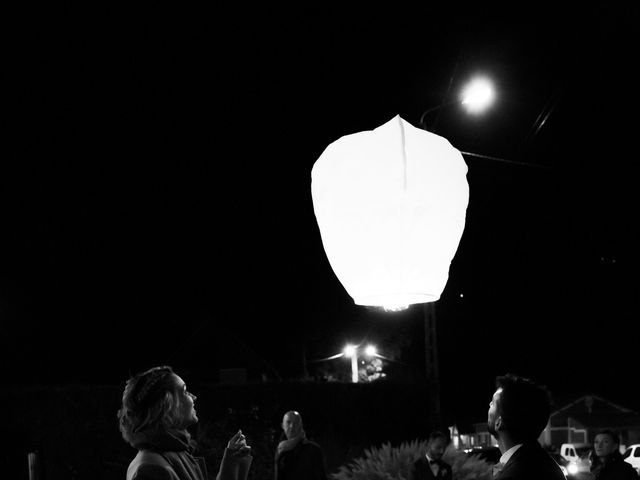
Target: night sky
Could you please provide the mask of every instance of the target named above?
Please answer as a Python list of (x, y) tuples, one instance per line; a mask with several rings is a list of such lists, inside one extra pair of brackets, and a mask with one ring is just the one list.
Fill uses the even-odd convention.
[(417, 127), (422, 111), (454, 99), (473, 73), (484, 73), (495, 81), (498, 100), (488, 113), (472, 118), (453, 105), (426, 116), (429, 128), (466, 154), (470, 195), (466, 228), (437, 311), (439, 359), (445, 407), (455, 415), (483, 418), (496, 375), (512, 371), (542, 380), (559, 398), (591, 392), (640, 411), (637, 381), (639, 342), (633, 331), (638, 319), (636, 176), (632, 173), (638, 150), (637, 40), (638, 8), (592, 4), (571, 11), (537, 2), (527, 9), (436, 7), (427, 2), (360, 7), (184, 6), (169, 2), (150, 2), (134, 7), (92, 6), (80, 2), (57, 6), (15, 8), (5, 14), (3, 111), (6, 117), (0, 175), (0, 314), (3, 375), (9, 383), (120, 383), (137, 370), (166, 362), (195, 379), (215, 379), (218, 369), (251, 363), (275, 379), (300, 377), (304, 363), (338, 353), (346, 341), (374, 341), (383, 353), (420, 369), (424, 358), (421, 307), (393, 315), (355, 306), (333, 273), (323, 250), (311, 199), (311, 168), (326, 146), (343, 135), (376, 128), (398, 114)]

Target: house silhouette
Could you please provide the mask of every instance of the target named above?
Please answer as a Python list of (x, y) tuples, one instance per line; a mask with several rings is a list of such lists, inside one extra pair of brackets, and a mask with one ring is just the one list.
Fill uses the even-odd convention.
[(611, 429), (617, 432), (620, 436), (621, 445), (627, 445), (640, 442), (640, 413), (637, 412), (594, 394), (584, 394), (551, 413), (549, 423), (540, 438), (542, 445), (559, 448), (562, 443), (592, 443), (597, 432), (602, 429)]
[[(563, 443), (592, 443), (597, 432), (602, 429), (610, 429), (615, 431), (620, 435), (621, 451), (630, 444), (640, 443), (640, 413), (594, 394), (588, 393), (567, 401), (559, 401), (555, 403), (562, 405), (551, 413), (548, 425), (539, 437), (539, 441), (544, 447), (554, 451), (558, 450)], [(457, 448), (470, 448), (480, 446), (494, 446), (498, 443), (488, 432), (486, 422), (452, 425), (450, 429), (453, 445)]]

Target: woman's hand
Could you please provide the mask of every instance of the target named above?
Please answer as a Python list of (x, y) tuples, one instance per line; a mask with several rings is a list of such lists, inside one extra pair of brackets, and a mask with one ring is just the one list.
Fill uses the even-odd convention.
[(245, 436), (243, 435), (241, 430), (237, 430), (239, 431), (228, 441), (227, 449), (231, 451), (234, 456), (238, 457), (242, 457), (250, 454), (251, 450), (251, 447), (247, 445)]

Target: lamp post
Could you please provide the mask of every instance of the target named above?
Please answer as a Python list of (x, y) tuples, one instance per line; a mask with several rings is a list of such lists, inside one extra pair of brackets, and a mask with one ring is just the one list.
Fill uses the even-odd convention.
[[(425, 375), (433, 390), (434, 412), (438, 422), (441, 414), (439, 370), (437, 342), (436, 315), (436, 307), (435, 302), (424, 303), (423, 313), (424, 319), (425, 353)], [(493, 103), (495, 95), (492, 83), (485, 77), (478, 76), (472, 79), (463, 89), (459, 98), (425, 110), (420, 117), (419, 125), (422, 129), (427, 130), (425, 118), (430, 113), (452, 105), (463, 105), (468, 113), (475, 115), (482, 113)]]
[(439, 371), (437, 341), (436, 318), (436, 307), (434, 301), (429, 303), (425, 303), (423, 312), (424, 316), (425, 352), (425, 374), (433, 389), (434, 411), (436, 418), (439, 419), (441, 411), (440, 392)]
[[(358, 372), (358, 347), (350, 344), (345, 347), (343, 351), (343, 355), (351, 359), (351, 373), (352, 383), (358, 383), (359, 379)], [(378, 357), (385, 358), (380, 355), (378, 355), (376, 347), (372, 345), (367, 345), (364, 349), (364, 355), (368, 357)]]
[[(312, 362), (323, 362), (332, 360), (343, 357), (349, 358), (351, 361), (351, 377), (352, 383), (358, 383), (359, 380), (358, 375), (358, 354), (359, 346), (351, 344), (347, 344), (344, 348), (342, 352), (328, 357), (315, 360)], [(363, 350), (364, 355), (367, 357), (376, 357), (388, 360), (387, 358), (377, 353), (377, 350), (375, 346), (368, 344)]]
[(353, 384), (358, 382), (358, 377), (357, 354), (357, 348), (352, 345), (347, 345), (344, 350), (344, 355), (351, 359), (351, 375)]
[(419, 124), (420, 128), (428, 131), (425, 121), (427, 115), (431, 113), (453, 105), (462, 105), (469, 115), (477, 115), (482, 113), (489, 108), (495, 99), (495, 92), (492, 83), (487, 77), (477, 76), (472, 79), (463, 89), (458, 99), (451, 100), (425, 110), (420, 117)]

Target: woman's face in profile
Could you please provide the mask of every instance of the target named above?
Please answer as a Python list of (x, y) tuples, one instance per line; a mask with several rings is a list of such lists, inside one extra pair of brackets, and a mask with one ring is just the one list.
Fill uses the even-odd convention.
[(594, 445), (594, 449), (596, 456), (600, 458), (605, 457), (611, 454), (618, 448), (618, 444), (614, 442), (613, 438), (607, 434), (599, 434), (595, 436)]
[(198, 419), (194, 405), (195, 401), (197, 397), (188, 391), (185, 383), (179, 376), (174, 374), (176, 385), (176, 394), (178, 401), (178, 406), (183, 422), (182, 428), (185, 428), (194, 424), (197, 423)]

